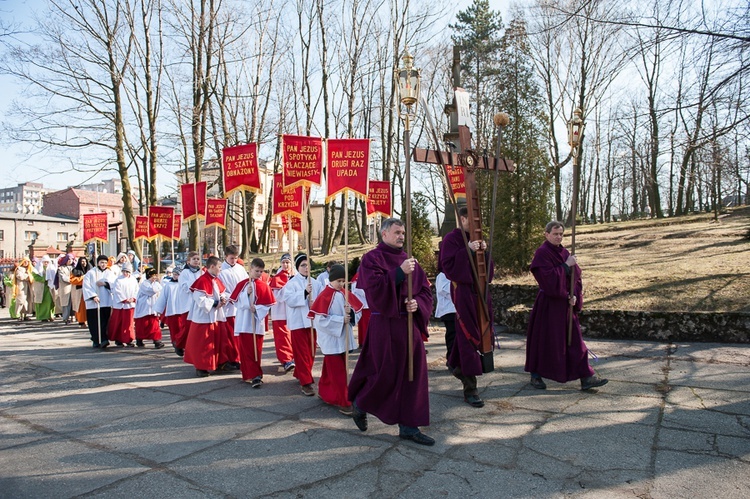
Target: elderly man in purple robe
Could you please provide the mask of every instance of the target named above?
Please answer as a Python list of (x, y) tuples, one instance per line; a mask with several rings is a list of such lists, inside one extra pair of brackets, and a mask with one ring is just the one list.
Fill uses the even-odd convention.
[[(460, 226), (444, 236), (440, 252), (440, 264), (446, 276), (452, 283), (451, 294), (456, 310), (456, 333), (453, 346), (447, 360), (452, 374), (462, 382), (464, 399), (469, 405), (479, 408), (484, 407), (484, 401), (479, 397), (477, 387), (477, 376), (482, 375), (482, 363), (479, 351), (481, 337), (478, 302), (479, 294), (470, 258), (474, 258), (474, 253), (479, 250), (486, 250), (487, 244), (482, 240), (470, 241), (468, 211), (464, 205), (458, 211)], [(489, 295), (486, 300), (489, 318), (492, 319), (492, 309)], [(488, 278), (491, 282), (493, 275), (493, 266), (491, 260), (487, 266), (489, 270)]]
[[(419, 431), (419, 427), (429, 425), (429, 400), (426, 355), (424, 344), (433, 303), (432, 293), (425, 273), (416, 260), (404, 253), (405, 230), (404, 221), (389, 217), (381, 223), (382, 243), (362, 257), (357, 284), (364, 292), (372, 314), (367, 336), (349, 384), (348, 395), (353, 404), (353, 420), (361, 431), (367, 431), (367, 413), (373, 414), (387, 425), (399, 424), (399, 438), (410, 440), (422, 445), (433, 445), (435, 440)], [(408, 361), (408, 312), (413, 313), (413, 380), (409, 382)], [(408, 300), (407, 277), (412, 274), (413, 298)]]
[[(582, 391), (605, 385), (609, 381), (598, 376), (588, 363), (588, 350), (582, 338), (578, 316), (582, 308), (582, 290), (581, 271), (575, 256), (562, 246), (564, 227), (561, 222), (551, 221), (545, 227), (545, 242), (536, 250), (531, 266), (531, 271), (539, 285), (539, 290), (530, 316), (527, 337), (525, 370), (531, 374), (531, 385), (538, 389), (547, 389), (543, 378), (548, 378), (561, 383), (580, 379)], [(573, 308), (572, 342), (567, 344), (568, 315), (571, 304)], [(570, 278), (575, 279), (575, 295), (570, 296)]]

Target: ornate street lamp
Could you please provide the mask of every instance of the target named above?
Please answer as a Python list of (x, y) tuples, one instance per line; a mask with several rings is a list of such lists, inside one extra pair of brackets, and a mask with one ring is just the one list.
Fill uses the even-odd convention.
[[(577, 208), (579, 189), (579, 150), (585, 126), (582, 117), (582, 110), (579, 108), (575, 108), (572, 119), (568, 121), (568, 141), (571, 148), (571, 154), (573, 161), (573, 192), (571, 210), (571, 240), (570, 253), (575, 256), (575, 235), (577, 212)], [(571, 346), (572, 336), (573, 305), (570, 304), (568, 318), (567, 345)], [(570, 293), (568, 297), (573, 297), (575, 293), (575, 269), (571, 273)]]
[[(397, 83), (399, 102), (399, 116), (404, 122), (404, 132), (403, 139), (405, 154), (405, 173), (406, 221), (406, 250), (408, 258), (412, 258), (412, 230), (410, 172), (410, 158), (411, 154), (410, 135), (410, 124), (416, 115), (416, 105), (419, 98), (421, 73), (419, 69), (413, 67), (414, 59), (406, 48), (402, 57), (402, 67), (398, 69), (398, 79)], [(413, 314), (408, 312), (408, 367), (409, 381), (413, 381)], [(413, 297), (413, 283), (411, 272), (407, 277), (408, 300), (411, 301)]]

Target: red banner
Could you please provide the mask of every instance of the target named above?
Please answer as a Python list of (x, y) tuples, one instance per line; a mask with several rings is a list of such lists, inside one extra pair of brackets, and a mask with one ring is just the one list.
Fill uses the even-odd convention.
[(302, 187), (290, 188), (283, 187), (283, 181), (282, 174), (278, 173), (273, 176), (274, 181), (273, 190), (273, 209), (272, 216), (281, 215), (290, 215), (302, 218)]
[(283, 177), (284, 187), (291, 188), (301, 186), (309, 188), (313, 185), (320, 186), (322, 179), (322, 171), (323, 151), (321, 138), (304, 136), (288, 135), (282, 135)]
[(367, 196), (370, 143), (370, 139), (327, 139), (327, 190), (326, 203), (342, 192), (351, 192), (357, 197), (364, 200)]
[(145, 239), (147, 241), (151, 241), (152, 239), (149, 228), (149, 217), (137, 215), (135, 218), (134, 240), (137, 241), (141, 239)]
[(448, 177), (448, 179), (453, 191), (455, 199), (466, 197), (465, 180), (463, 168), (458, 166), (452, 167), (446, 164), (445, 166)]
[(83, 216), (83, 243), (87, 244), (91, 242), (108, 242), (108, 217), (106, 211), (105, 213), (85, 214)]
[(182, 219), (181, 214), (174, 214), (173, 229), (172, 239), (175, 241), (179, 241), (181, 239)]
[(261, 192), (261, 186), (257, 158), (257, 143), (249, 143), (251, 144), (237, 146), (223, 149), (222, 154), (222, 159), (223, 177), (225, 197), (229, 197), (229, 195), (235, 191), (248, 191), (257, 193)]
[(171, 241), (173, 236), (174, 222), (174, 207), (160, 206), (148, 206), (148, 218), (149, 232), (151, 239), (161, 236)]
[(293, 216), (290, 218), (286, 216), (282, 216), (282, 221), (283, 233), (285, 234), (289, 232), (289, 224), (291, 219), (291, 225), (292, 230), (298, 233), (302, 234), (302, 221), (301, 217)]
[(206, 181), (184, 184), (180, 185), (181, 195), (181, 200), (183, 217), (185, 222), (191, 221), (197, 217), (201, 218), (205, 218), (206, 212)]
[(227, 204), (228, 200), (225, 198), (215, 199), (210, 197), (207, 201), (207, 207), (205, 227), (217, 226), (223, 229), (226, 229), (226, 222)]
[(383, 215), (385, 217), (390, 217), (392, 212), (391, 209), (391, 186), (389, 181), (382, 181), (370, 180), (367, 198), (367, 216), (371, 216), (379, 214)]

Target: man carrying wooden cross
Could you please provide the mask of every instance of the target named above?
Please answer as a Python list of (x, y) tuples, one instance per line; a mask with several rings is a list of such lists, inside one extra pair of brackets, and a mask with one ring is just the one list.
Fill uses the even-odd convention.
[[(484, 407), (484, 401), (478, 396), (477, 385), (477, 377), (483, 372), (480, 354), (482, 336), (477, 304), (480, 298), (477, 293), (478, 288), (472, 268), (470, 259), (475, 257), (477, 251), (486, 250), (488, 244), (483, 240), (471, 240), (469, 222), (468, 209), (464, 206), (458, 210), (460, 226), (449, 233), (444, 237), (440, 253), (440, 263), (447, 278), (452, 282), (451, 295), (456, 308), (456, 334), (452, 349), (448, 356), (448, 365), (454, 376), (462, 382), (464, 399), (469, 405), (479, 408)], [(490, 296), (484, 296), (490, 318), (493, 316)], [(491, 260), (488, 266), (488, 281), (493, 279), (493, 266)]]

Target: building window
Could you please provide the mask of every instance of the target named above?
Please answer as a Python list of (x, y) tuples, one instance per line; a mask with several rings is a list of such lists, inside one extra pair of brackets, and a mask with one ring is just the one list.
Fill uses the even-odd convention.
[(27, 225), (29, 226), (33, 226), (34, 225), (34, 221), (27, 221)]
[(257, 215), (263, 215), (263, 205), (259, 203), (257, 206)]
[(57, 232), (57, 242), (67, 242), (69, 237), (69, 233), (65, 232)]
[(24, 240), (27, 241), (34, 241), (38, 238), (38, 233), (34, 231), (25, 231), (24, 234)]
[(0, 241), (4, 241), (4, 230), (0, 230)]

